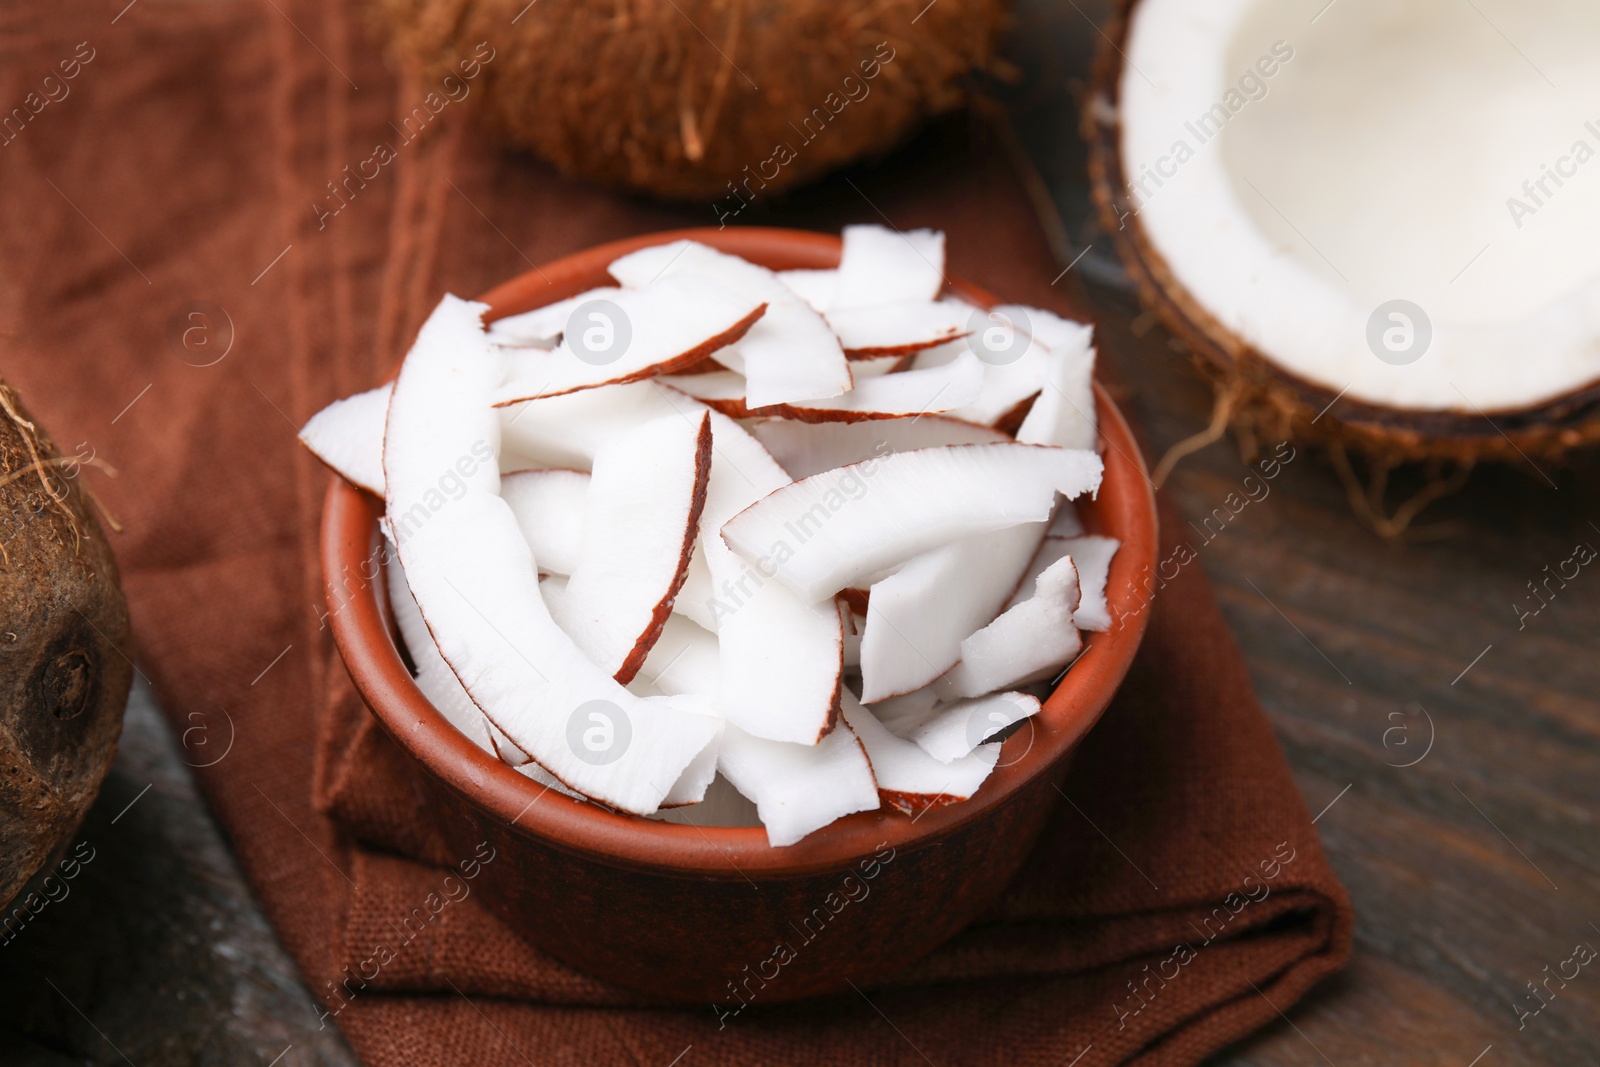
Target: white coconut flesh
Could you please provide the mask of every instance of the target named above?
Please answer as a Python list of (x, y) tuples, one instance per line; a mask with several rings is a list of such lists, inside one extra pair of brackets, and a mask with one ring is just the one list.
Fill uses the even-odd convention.
[(332, 403), (317, 413), (301, 430), (299, 436), (303, 444), (326, 465), (354, 484), (376, 495), (384, 495), (382, 444), (391, 387), (385, 385)]
[[(551, 618), (539, 593), (535, 562), (511, 512), (498, 493), (499, 473), (492, 463), (480, 463), (468, 476), (453, 457), (470, 456), (481, 442), (498, 447), (498, 416), (490, 404), (494, 386), (504, 375), (480, 324), (485, 306), (447, 297), (428, 319), (403, 364), (391, 397), (384, 442), (386, 508), (412, 593), (443, 658), (484, 714), (518, 746), (568, 786), (623, 810), (643, 813), (655, 810), (689, 762), (709, 744), (719, 726), (713, 718), (645, 706), (585, 655)], [(611, 760), (596, 757), (572, 741), (574, 719), (604, 718), (614, 737), (624, 721), (629, 740)], [(440, 468), (459, 475), (460, 493), (442, 491)]]
[(914, 742), (901, 738), (886, 728), (847, 690), (843, 702), (843, 718), (859, 739), (870, 761), (881, 802), (908, 813), (968, 798), (982, 785), (998, 761), (999, 751), (994, 745), (975, 748), (951, 761), (940, 761)]
[(607, 444), (596, 456), (583, 519), (584, 536), (566, 590), (569, 612), (562, 624), (597, 663), (625, 683), (633, 678), (659, 635), (684, 580), (698, 534), (699, 520), (710, 472), (711, 452), (710, 412), (703, 412), (698, 421), (671, 415), (648, 422)]
[(541, 573), (567, 576), (572, 574), (582, 550), (584, 514), (591, 478), (588, 472), (566, 469), (534, 469), (505, 474), (501, 477), (500, 494), (511, 509), (521, 531), (528, 542)]
[(961, 641), (994, 618), (1006, 600), (1006, 589), (1016, 586), (1045, 536), (1046, 523), (1032, 522), (959, 540), (914, 557), (894, 573), (872, 585), (860, 651), (863, 699), (870, 703), (918, 690), (945, 673), (961, 658)]
[(751, 403), (756, 406), (838, 396), (850, 389), (852, 378), (841, 345), (818, 313), (779, 280), (774, 272), (695, 242), (682, 241), (640, 250), (612, 263), (610, 273), (628, 288), (649, 287), (677, 274), (714, 280), (747, 299), (765, 303), (767, 322), (755, 324), (738, 345), (742, 369), (749, 373)]
[(770, 568), (778, 580), (810, 602), (829, 597), (876, 571), (952, 541), (1050, 518), (1057, 491), (1070, 498), (1097, 491), (1103, 470), (1099, 457), (1088, 451), (1009, 443), (937, 447), (887, 455), (875, 463), (855, 464), (786, 485), (741, 512), (722, 527), (723, 541), (749, 561)]
[(1015, 605), (961, 643), (961, 660), (935, 684), (944, 699), (969, 698), (1045, 680), (1079, 653), (1083, 643), (1074, 616), (1080, 601), (1078, 574), (1071, 557), (1063, 557), (1036, 578), (1034, 596)]
[(1120, 159), (1140, 229), (1179, 285), (1221, 326), (1289, 374), (1355, 400), (1395, 408), (1473, 414), (1538, 406), (1600, 379), (1600, 136), (1599, 6), (1585, 0), (1545, 3), (1348, 0), (1142, 0), (1133, 9), (1119, 81)]
[[(993, 733), (1038, 710), (1038, 699), (1013, 689), (1066, 668), (1102, 596), (1113, 543), (1085, 537), (1069, 499), (1095, 493), (1102, 471), (1093, 419), (1089, 329), (1031, 308), (1006, 309), (1004, 320), (1027, 323), (1022, 366), (951, 334), (973, 326), (943, 293), (943, 235), (862, 227), (851, 230), (840, 270), (779, 274), (686, 242), (638, 252), (612, 265), (622, 288), (586, 292), (483, 328), (485, 306), (447, 296), (424, 325), (394, 384), (327, 407), (301, 433), (306, 446), (348, 480), (385, 497), (391, 605), (422, 691), (450, 726), (540, 787), (622, 811), (696, 825), (763, 825), (773, 847), (789, 845), (843, 817), (887, 805), (909, 813), (971, 797), (998, 763)], [(574, 359), (595, 300), (620, 308), (646, 334), (608, 363)], [(953, 406), (998, 417), (1031, 402), (1022, 442), (979, 422), (936, 414)], [(934, 341), (938, 359), (913, 369), (914, 350), (847, 363), (845, 348), (912, 350)], [(671, 375), (711, 353), (726, 370)], [(716, 345), (749, 325), (738, 344)]]
[[(591, 301), (611, 299), (621, 292), (616, 287), (600, 287), (531, 311), (497, 320), (488, 329), (489, 339), (496, 344), (511, 348), (526, 347), (553, 349), (564, 335), (574, 312)], [(579, 326), (587, 325), (580, 319)]]

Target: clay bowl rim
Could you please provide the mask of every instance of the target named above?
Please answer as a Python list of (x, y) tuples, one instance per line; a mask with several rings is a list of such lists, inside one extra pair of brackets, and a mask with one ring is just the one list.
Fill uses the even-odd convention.
[[(606, 863), (682, 876), (749, 880), (750, 876), (795, 877), (842, 869), (876, 850), (926, 845), (986, 817), (1034, 780), (1060, 764), (1103, 713), (1130, 666), (1143, 637), (1148, 615), (1137, 578), (1154, 570), (1158, 542), (1154, 497), (1138, 446), (1115, 403), (1098, 382), (1094, 383), (1106, 470), (1098, 500), (1082, 509), (1089, 528), (1121, 537), (1107, 585), (1113, 629), (1087, 635), (1085, 648), (1038, 714), (1004, 742), (997, 768), (974, 797), (911, 817), (889, 808), (850, 815), (788, 847), (769, 847), (762, 827), (693, 827), (614, 812), (546, 789), (484, 751), (450, 725), (418, 689), (393, 639), (380, 576), (362, 579), (380, 555), (377, 522), (382, 502), (335, 475), (325, 497), (321, 544), (326, 599), (335, 643), (358, 691), (384, 729), (435, 778), (497, 823), (553, 848)], [(723, 230), (704, 228), (657, 232), (595, 246), (523, 273), (477, 298), (491, 306), (490, 321), (607, 283), (606, 265), (637, 248), (689, 238), (777, 269), (837, 266), (840, 238), (806, 231), (752, 227)], [(985, 308), (1001, 302), (982, 288), (952, 277), (949, 290)]]

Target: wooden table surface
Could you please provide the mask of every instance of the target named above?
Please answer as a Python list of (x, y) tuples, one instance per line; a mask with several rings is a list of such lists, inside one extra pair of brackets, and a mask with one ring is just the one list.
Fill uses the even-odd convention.
[[(1600, 546), (1600, 463), (1592, 453), (1563, 466), (1482, 468), (1462, 491), (1424, 514), (1436, 537), (1404, 546), (1380, 541), (1355, 519), (1327, 458), (1299, 449), (1264, 499), (1250, 504), (1199, 550), (1311, 810), (1324, 810), (1317, 825), (1358, 912), (1354, 962), (1276, 1023), (1215, 1060), (1229, 1065), (1439, 1065), (1443, 1067), (1600, 1064), (1600, 967), (1573, 969), (1574, 946), (1600, 946), (1600, 854), (1594, 830), (1600, 786), (1600, 574), (1583, 573), (1523, 626), (1513, 606), (1582, 542)], [(98, 853), (71, 889), (76, 901), (46, 910), (5, 953), (28, 957), (0, 969), (0, 1063), (349, 1064), (350, 1054), (333, 1030), (318, 1030), (316, 1009), (255, 905), (153, 705), (136, 692), (117, 765), (83, 831)], [(1010, 52), (1027, 77), (1009, 96), (1018, 128), (1084, 256), (1077, 264), (1099, 312), (1102, 358), (1132, 390), (1123, 398), (1157, 454), (1206, 423), (1211, 394), (1132, 302), (1108, 243), (1089, 218), (1074, 110), (1104, 4), (1023, 2)], [(1191, 521), (1212, 513), (1250, 472), (1226, 440), (1183, 462), (1168, 489)], [(41, 970), (56, 976), (54, 992), (12, 977)], [(1418, 481), (1399, 476), (1393, 498)]]

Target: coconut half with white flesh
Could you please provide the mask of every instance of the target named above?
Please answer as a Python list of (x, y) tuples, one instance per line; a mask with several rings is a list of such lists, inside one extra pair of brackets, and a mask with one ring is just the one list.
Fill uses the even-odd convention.
[(1600, 167), (1600, 118), (1585, 104), (1600, 95), (1600, 7), (1576, 2), (1484, 11), (1443, 0), (1396, 4), (1348, 0), (1325, 12), (1324, 0), (1132, 0), (1107, 35), (1084, 123), (1097, 202), (1144, 300), (1220, 380), (1237, 419), (1260, 434), (1346, 442), (1385, 459), (1525, 460), (1600, 440), (1600, 246), (1590, 238), (1600, 221), (1600, 187), (1587, 170)]

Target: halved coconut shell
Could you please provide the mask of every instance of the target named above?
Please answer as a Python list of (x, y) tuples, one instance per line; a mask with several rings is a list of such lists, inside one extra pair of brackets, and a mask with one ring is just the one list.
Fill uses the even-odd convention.
[[(1112, 238), (1146, 308), (1155, 313), (1204, 372), (1217, 383), (1220, 400), (1235, 426), (1259, 438), (1301, 440), (1350, 447), (1389, 461), (1444, 459), (1467, 465), (1486, 459), (1524, 463), (1529, 457), (1554, 457), (1600, 440), (1600, 380), (1579, 382), (1560, 396), (1521, 406), (1423, 410), (1356, 399), (1292, 372), (1226, 327), (1176, 276), (1141, 216), (1123, 153), (1123, 84), (1134, 22), (1144, 0), (1121, 0), (1117, 14), (1103, 29), (1104, 44), (1097, 59), (1080, 130), (1088, 144), (1092, 191), (1104, 228)], [(1506, 351), (1506, 359), (1537, 358), (1538, 352)], [(1203, 114), (1212, 101), (1196, 99), (1192, 111)], [(1202, 145), (1200, 151), (1215, 151), (1216, 145)]]

